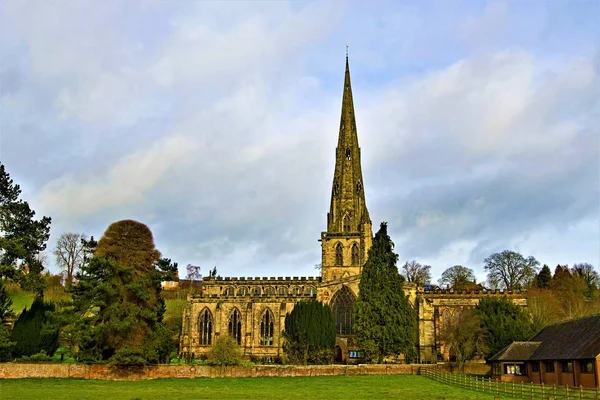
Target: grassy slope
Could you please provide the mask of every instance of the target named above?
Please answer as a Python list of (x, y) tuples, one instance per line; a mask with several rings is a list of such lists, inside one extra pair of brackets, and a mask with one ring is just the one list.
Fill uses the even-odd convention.
[(25, 307), (29, 308), (34, 299), (33, 293), (29, 292), (21, 292), (21, 293), (10, 295), (13, 302), (12, 306), (12, 310), (17, 314), (21, 313)]
[(275, 399), (279, 400), (304, 398), (333, 400), (340, 399), (396, 399), (400, 398), (413, 399), (492, 399), (493, 396), (461, 389), (439, 383), (420, 376), (397, 375), (395, 376), (355, 376), (291, 378), (187, 379), (170, 379), (134, 382), (90, 381), (82, 380), (52, 379), (0, 380), (0, 397), (7, 400), (12, 399), (26, 400), (53, 399), (102, 399), (123, 400), (167, 398), (171, 400), (196, 399)]

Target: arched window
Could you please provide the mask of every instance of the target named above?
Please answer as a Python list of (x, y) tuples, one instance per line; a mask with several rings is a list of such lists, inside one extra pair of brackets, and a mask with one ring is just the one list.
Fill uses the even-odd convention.
[(226, 287), (223, 293), (226, 296), (232, 296), (234, 295), (234, 291), (233, 287)]
[(359, 263), (359, 249), (357, 244), (355, 242), (352, 247), (352, 265), (358, 265)]
[(284, 296), (288, 294), (288, 291), (286, 287), (284, 286), (280, 286), (278, 289), (278, 294), (280, 295), (284, 295)]
[(316, 290), (315, 287), (311, 286), (307, 286), (305, 289), (305, 295), (309, 295), (312, 296), (316, 294)]
[(263, 292), (265, 295), (274, 296), (275, 294), (276, 293), (274, 288), (272, 287), (266, 287)]
[(345, 215), (343, 221), (343, 231), (346, 232), (350, 232), (351, 228), (350, 219), (349, 215)]
[(245, 287), (240, 287), (238, 290), (237, 295), (240, 296), (246, 296), (248, 293), (248, 289)]
[(295, 295), (301, 295), (302, 293), (302, 288), (297, 286), (293, 288), (292, 293)]
[(351, 152), (350, 148), (346, 148), (345, 154), (346, 160), (350, 160), (351, 158)]
[(253, 288), (252, 289), (252, 295), (255, 296), (260, 296), (261, 294), (261, 288), (257, 286)]
[(336, 323), (336, 333), (342, 335), (349, 335), (353, 333), (353, 313), (355, 301), (355, 296), (348, 287), (344, 286), (335, 293), (331, 301), (330, 305), (333, 312)]
[(199, 345), (212, 345), (213, 321), (211, 312), (205, 307), (200, 314), (199, 319)]
[(237, 308), (235, 308), (230, 316), (228, 327), (228, 331), (229, 335), (235, 339), (238, 345), (241, 345), (242, 331), (241, 315)]
[(260, 331), (260, 346), (272, 346), (274, 342), (273, 336), (274, 330), (274, 320), (273, 315), (268, 308), (263, 315), (261, 320)]
[(340, 266), (343, 264), (343, 247), (341, 243), (339, 243), (336, 245), (335, 254), (335, 265)]

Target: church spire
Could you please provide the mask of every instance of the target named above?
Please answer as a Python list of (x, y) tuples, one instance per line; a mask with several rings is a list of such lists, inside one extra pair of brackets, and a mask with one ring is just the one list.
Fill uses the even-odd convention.
[(359, 275), (364, 264), (368, 257), (368, 252), (372, 245), (372, 229), (371, 222), (366, 205), (361, 165), (361, 154), (358, 142), (348, 58), (346, 53), (345, 73), (342, 100), (342, 106), (335, 166), (332, 187), (330, 209), (327, 215), (327, 231), (321, 233), (322, 256), (322, 278), (324, 282), (330, 282), (348, 278)]
[(328, 232), (359, 232), (361, 224), (370, 220), (365, 200), (361, 166), (361, 157), (356, 125), (352, 91), (348, 56), (346, 52), (346, 59), (341, 116), (337, 149), (330, 212), (328, 218)]

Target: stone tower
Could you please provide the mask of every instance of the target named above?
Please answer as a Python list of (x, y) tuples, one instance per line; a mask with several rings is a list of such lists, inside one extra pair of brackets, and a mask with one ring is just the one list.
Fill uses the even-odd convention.
[(321, 233), (322, 256), (322, 281), (327, 282), (359, 275), (362, 267), (367, 259), (368, 252), (372, 244), (372, 226), (365, 200), (364, 189), (361, 166), (361, 156), (357, 133), (349, 69), (348, 56), (346, 56), (345, 74), (338, 144), (336, 150), (336, 160), (332, 188), (330, 210), (327, 216), (327, 231)]

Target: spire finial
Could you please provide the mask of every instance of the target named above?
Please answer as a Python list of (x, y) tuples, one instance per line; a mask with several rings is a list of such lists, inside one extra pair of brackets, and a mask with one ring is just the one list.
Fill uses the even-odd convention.
[(346, 45), (346, 58), (348, 58), (348, 47), (350, 46)]

